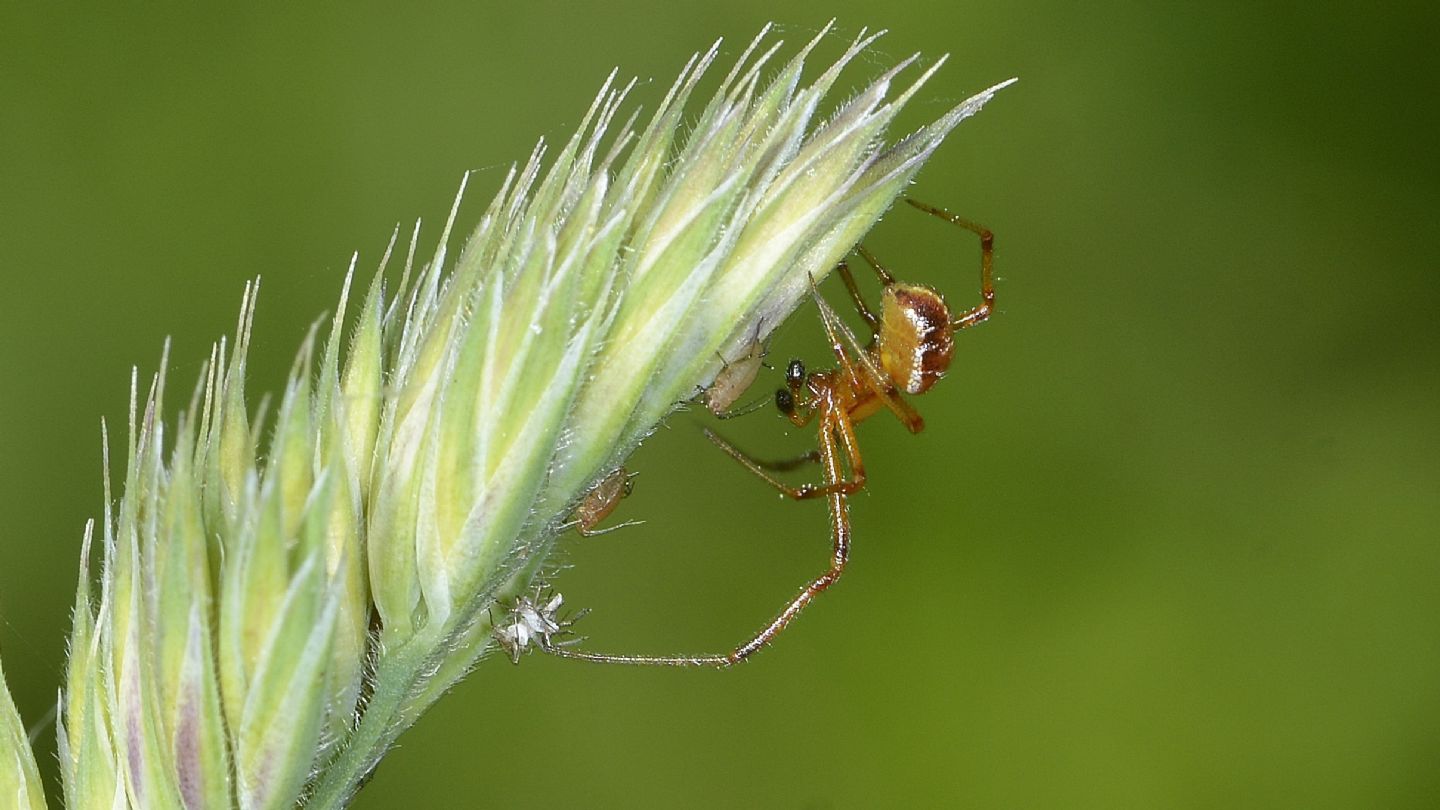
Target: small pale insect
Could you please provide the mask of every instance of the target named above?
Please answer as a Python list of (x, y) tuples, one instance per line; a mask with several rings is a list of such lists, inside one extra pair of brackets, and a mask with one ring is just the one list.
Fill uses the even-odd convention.
[(558, 613), (563, 603), (563, 597), (559, 592), (546, 591), (541, 584), (532, 593), (519, 596), (502, 622), (493, 625), (492, 636), (517, 665), (521, 657), (534, 646), (546, 651), (578, 640), (563, 638), (570, 634), (570, 627), (584, 612), (568, 618), (561, 618)]
[(721, 419), (728, 419), (755, 411), (762, 407), (769, 401), (769, 397), (763, 397), (737, 409), (731, 410), (732, 406), (754, 382), (764, 361), (766, 350), (758, 335), (759, 329), (757, 325), (757, 336), (751, 340), (744, 355), (732, 361), (723, 361), (723, 367), (709, 387), (701, 393), (701, 400), (708, 410)]
[(642, 521), (629, 521), (602, 529), (595, 528), (615, 510), (621, 501), (633, 493), (633, 480), (637, 474), (628, 472), (620, 466), (605, 476), (588, 491), (576, 507), (571, 520), (562, 526), (562, 530), (572, 528), (585, 537), (601, 535), (628, 526), (637, 525)]

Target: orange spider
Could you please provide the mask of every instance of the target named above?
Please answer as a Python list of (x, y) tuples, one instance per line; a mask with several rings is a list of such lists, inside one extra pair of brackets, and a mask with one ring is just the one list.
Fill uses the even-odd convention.
[[(880, 313), (875, 315), (863, 299), (846, 262), (836, 267), (860, 314), (873, 331), (869, 346), (862, 347), (817, 291), (815, 299), (838, 366), (831, 370), (808, 372), (800, 360), (792, 360), (785, 371), (786, 387), (775, 392), (776, 407), (798, 427), (819, 420), (818, 448), (794, 460), (770, 463), (758, 461), (707, 429), (708, 438), (746, 468), (786, 496), (798, 500), (826, 497), (831, 515), (833, 551), (827, 570), (807, 585), (767, 626), (727, 654), (649, 656), (595, 653), (547, 645), (544, 650), (558, 656), (605, 663), (677, 666), (730, 666), (745, 659), (772, 641), (809, 602), (839, 579), (847, 563), (851, 540), (847, 498), (865, 486), (866, 476), (853, 425), (887, 408), (914, 434), (923, 430), (923, 419), (901, 396), (923, 394), (948, 371), (953, 351), (953, 332), (984, 322), (994, 312), (993, 235), (988, 229), (938, 208), (907, 199), (914, 207), (979, 235), (981, 246), (981, 303), (954, 316), (940, 294), (928, 286), (899, 282), (862, 246), (856, 250), (875, 271), (882, 285)], [(769, 471), (792, 469), (806, 462), (820, 462), (824, 482), (793, 487), (774, 478)]]

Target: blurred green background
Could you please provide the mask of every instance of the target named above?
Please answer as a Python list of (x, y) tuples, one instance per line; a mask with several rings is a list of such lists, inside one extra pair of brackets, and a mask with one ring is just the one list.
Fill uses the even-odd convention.
[[(842, 39), (866, 25), (893, 29), (850, 86), (913, 51), (954, 55), (901, 122), (909, 129), (977, 89), (1017, 74), (1022, 81), (958, 131), (921, 175), (914, 195), (987, 223), (997, 233), (1000, 316), (961, 339), (952, 377), (917, 402), (930, 428), (917, 438), (881, 417), (859, 431), (872, 484), (855, 502), (853, 568), (774, 646), (737, 671), (647, 671), (530, 657), (519, 668), (494, 657), (399, 742), (355, 807), (933, 807), (1433, 807), (1440, 803), (1440, 356), (1435, 11), (1430, 7), (1216, 3), (1197, 5), (944, 2), (678, 5), (617, 0), (582, 11), (568, 3), (224, 10), (168, 6), (140, 14), (8, 5), (0, 14), (0, 650), (21, 712), (39, 719), (58, 689), (82, 521), (101, 510), (98, 419), (122, 422), (130, 365), (150, 373), (169, 334), (177, 382), (192, 379), (211, 341), (231, 329), (244, 280), (263, 273), (252, 391), (276, 390), (308, 323), (332, 305), (352, 249), (373, 267), (394, 224), (424, 217), (432, 240), (464, 169), (485, 168), (472, 182), (470, 218), (538, 136), (566, 137), (608, 69), (653, 80), (635, 98), (650, 109), (688, 56), (723, 34), (729, 58), (771, 17), (794, 44), (837, 15)], [(694, 413), (676, 415), (633, 459), (639, 489), (620, 513), (645, 525), (569, 546), (572, 566), (557, 582), (572, 604), (594, 608), (583, 628), (604, 649), (685, 653), (725, 648), (766, 619), (827, 557), (824, 506), (783, 503), (703, 442)], [(941, 285), (956, 304), (974, 299), (974, 241), (912, 211), (896, 209), (867, 241), (905, 276)], [(725, 429), (760, 455), (782, 456), (814, 442), (766, 411)], [(808, 306), (784, 328), (773, 353), (821, 358), (818, 322)]]

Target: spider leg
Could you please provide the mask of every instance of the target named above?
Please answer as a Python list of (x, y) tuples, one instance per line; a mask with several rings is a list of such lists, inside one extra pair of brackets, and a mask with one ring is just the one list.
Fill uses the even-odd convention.
[[(847, 262), (842, 260), (837, 266), (836, 270), (840, 276), (859, 314), (869, 326), (873, 334), (879, 331), (879, 318), (864, 300)], [(868, 256), (861, 247), (862, 255)]]
[[(821, 452), (816, 449), (791, 458), (771, 461), (757, 459), (746, 456), (754, 465), (766, 470), (783, 472), (798, 469), (807, 464), (821, 462)], [(733, 453), (730, 453), (734, 446), (714, 432), (706, 429), (707, 438), (714, 442), (733, 457)]]
[[(700, 666), (729, 667), (744, 660), (767, 645), (817, 596), (826, 590), (840, 578), (848, 561), (851, 539), (847, 493), (836, 491), (828, 495), (831, 514), (833, 551), (827, 570), (808, 584), (777, 616), (750, 639), (726, 654), (679, 656), (619, 655), (579, 651), (551, 644), (542, 645), (540, 649), (555, 656), (599, 663), (681, 667)], [(840, 432), (853, 462), (858, 464), (859, 460), (845, 413), (832, 408), (822, 418), (820, 446), (819, 452), (827, 483), (838, 483), (842, 472), (834, 437), (835, 432)]]
[(856, 250), (866, 261), (873, 269), (879, 278), (883, 286), (888, 286), (894, 283), (896, 279), (878, 260), (871, 252), (862, 245), (858, 245)]
[[(765, 462), (754, 459), (714, 432), (706, 429), (705, 434), (709, 440), (747, 469), (786, 496), (796, 500), (802, 500), (834, 494), (853, 494), (865, 485), (865, 474), (863, 466), (852, 466), (851, 477), (847, 479), (841, 477), (838, 472), (834, 478), (827, 476), (824, 484), (805, 484), (795, 487), (786, 484), (773, 477), (767, 470), (785, 470), (798, 468), (802, 464), (813, 460), (824, 462), (824, 447), (796, 458), (775, 462)], [(821, 432), (823, 444), (830, 430), (828, 417), (822, 417)], [(847, 451), (853, 450), (853, 433), (847, 445)], [(852, 458), (858, 461), (858, 454)]]
[(838, 315), (819, 293), (812, 280), (812, 296), (816, 303), (831, 348), (840, 366), (840, 371), (854, 390), (861, 390), (872, 387), (865, 382), (846, 349), (846, 344), (861, 358), (860, 365), (868, 373), (873, 373), (878, 381), (885, 379), (882, 372), (867, 361), (867, 355), (850, 329), (840, 320)]
[(993, 233), (987, 228), (937, 207), (907, 198), (907, 202), (920, 210), (979, 235), (981, 246), (981, 303), (976, 306), (957, 315), (951, 321), (952, 328), (963, 329), (984, 322), (994, 312), (995, 292), (993, 282), (993, 252), (994, 240)]
[(892, 390), (887, 388), (871, 387), (870, 390), (912, 434), (918, 434), (924, 430), (924, 419), (918, 411), (909, 403)]

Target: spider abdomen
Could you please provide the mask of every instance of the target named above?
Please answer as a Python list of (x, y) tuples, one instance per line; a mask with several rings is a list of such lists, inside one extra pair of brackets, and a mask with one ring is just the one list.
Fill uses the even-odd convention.
[(953, 350), (953, 329), (948, 308), (940, 294), (928, 287), (897, 282), (886, 286), (882, 294), (880, 332), (876, 345), (879, 364), (896, 388), (908, 394), (919, 394), (925, 392), (948, 371)]

